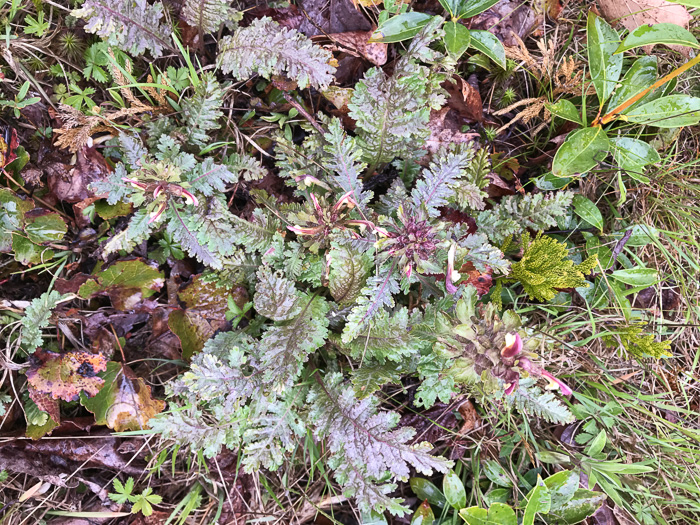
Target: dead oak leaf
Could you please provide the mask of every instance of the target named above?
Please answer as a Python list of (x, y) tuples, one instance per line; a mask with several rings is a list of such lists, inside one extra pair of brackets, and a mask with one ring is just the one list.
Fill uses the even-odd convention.
[(106, 370), (102, 375), (104, 386), (97, 395), (91, 398), (81, 394), (81, 403), (86, 409), (94, 414), (96, 423), (100, 425), (104, 425), (118, 432), (129, 430), (139, 430), (148, 428), (148, 421), (165, 408), (165, 402), (152, 397), (150, 388), (142, 378), (138, 378), (128, 366), (113, 361), (107, 363)]
[(84, 352), (73, 352), (61, 354), (39, 349), (30, 357), (30, 367), (27, 372), (27, 377), (30, 387), (30, 395), (37, 405), (43, 410), (52, 413), (47, 408), (47, 399), (43, 396), (47, 396), (55, 400), (74, 401), (78, 399), (81, 392), (90, 397), (98, 393), (104, 382), (97, 374), (106, 369), (106, 359), (101, 355)]

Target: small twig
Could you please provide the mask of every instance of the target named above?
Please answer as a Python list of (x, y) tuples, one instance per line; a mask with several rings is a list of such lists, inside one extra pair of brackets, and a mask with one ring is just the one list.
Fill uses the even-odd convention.
[(321, 135), (325, 135), (326, 132), (310, 113), (309, 114), (303, 106), (293, 99), (289, 93), (285, 91), (281, 91), (286, 101), (292, 105), (300, 114), (306, 118), (306, 119)]

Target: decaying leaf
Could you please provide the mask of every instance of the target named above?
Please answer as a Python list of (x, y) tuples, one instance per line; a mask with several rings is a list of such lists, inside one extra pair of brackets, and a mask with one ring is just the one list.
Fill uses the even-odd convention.
[(115, 309), (124, 311), (132, 309), (144, 299), (150, 297), (164, 285), (164, 278), (163, 273), (149, 265), (141, 259), (120, 260), (105, 269), (99, 265), (93, 273), (93, 278), (84, 283), (80, 288), (78, 293), (83, 298), (87, 299), (99, 295), (108, 295)]
[(72, 167), (59, 163), (51, 164), (51, 169), (47, 169), (49, 190), (60, 200), (71, 203), (76, 203), (95, 195), (88, 189), (91, 183), (104, 180), (112, 170), (101, 153), (93, 147), (84, 146), (77, 151), (76, 164)]
[(388, 44), (384, 43), (370, 43), (369, 41), (374, 31), (348, 31), (350, 32), (332, 34), (328, 35), (336, 46), (338, 46), (339, 50), (345, 51), (354, 55), (364, 57), (373, 64), (377, 66), (383, 66), (387, 60), (387, 52)]
[(466, 133), (461, 131), (462, 127), (458, 114), (447, 105), (440, 110), (431, 112), (428, 127), (430, 131), (430, 136), (426, 142), (426, 148), (430, 153), (434, 153), (453, 144), (467, 143), (476, 140), (481, 136), (477, 133)]
[(443, 83), (442, 87), (446, 89), (449, 95), (448, 102), (449, 107), (457, 111), (460, 116), (468, 120), (482, 122), (483, 120), (483, 105), (479, 89), (458, 75), (454, 75), (451, 81), (447, 81)]
[[(602, 16), (612, 23), (619, 23), (630, 31), (644, 25), (653, 25), (659, 23), (672, 23), (688, 29), (692, 17), (686, 7), (666, 0), (597, 0)], [(668, 46), (688, 57), (692, 49), (684, 46)], [(644, 52), (650, 54), (652, 46), (645, 46)]]
[(232, 294), (237, 304), (242, 307), (249, 298), (244, 287), (235, 287), (235, 289), (219, 288), (213, 283), (204, 282), (198, 274), (185, 288), (178, 293), (179, 300), (184, 304), (185, 308), (171, 312), (168, 321), (168, 325), (171, 331), (177, 335), (180, 340), (182, 348), (182, 358), (188, 359), (201, 350), (207, 340), (218, 330), (222, 329), (226, 323), (225, 315), (228, 308), (228, 297)]
[(81, 404), (88, 410), (93, 413), (97, 424), (106, 425), (110, 428), (119, 432), (129, 430), (138, 430), (148, 428), (148, 421), (165, 408), (165, 402), (152, 397), (150, 388), (142, 378), (138, 378), (129, 367), (117, 362), (108, 362), (105, 371), (102, 375), (104, 386), (96, 396), (89, 398), (81, 393)]
[(106, 369), (106, 360), (102, 355), (83, 352), (72, 352), (61, 354), (39, 349), (30, 358), (30, 367), (27, 372), (27, 377), (30, 387), (30, 395), (41, 409), (47, 411), (41, 406), (45, 405), (42, 395), (49, 396), (54, 400), (61, 399), (67, 401), (76, 401), (82, 392), (90, 397), (97, 394), (104, 382), (97, 374)]

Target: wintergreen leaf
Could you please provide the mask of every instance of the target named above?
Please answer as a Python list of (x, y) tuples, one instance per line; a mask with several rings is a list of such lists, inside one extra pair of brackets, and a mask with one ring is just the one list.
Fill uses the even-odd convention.
[(450, 469), (443, 478), (443, 493), (448, 504), (458, 510), (466, 506), (466, 493), (464, 485), (459, 477)]
[(576, 215), (602, 232), (604, 225), (604, 220), (602, 214), (596, 205), (589, 199), (581, 195), (575, 195), (572, 202)]
[(614, 52), (619, 53), (638, 47), (657, 44), (685, 46), (700, 49), (700, 45), (697, 40), (691, 32), (676, 24), (670, 23), (657, 23), (655, 24), (644, 24), (631, 31), (624, 40)]
[(684, 126), (691, 126), (700, 122), (700, 98), (686, 95), (676, 94), (666, 96), (636, 107), (632, 110), (626, 113), (626, 120), (630, 122), (664, 128), (672, 128)]
[(569, 121), (581, 124), (581, 120), (579, 112), (576, 108), (573, 103), (566, 99), (562, 99), (552, 104), (547, 104), (547, 108), (553, 115)]
[(604, 20), (589, 10), (587, 23), (588, 53), (589, 65), (591, 72), (591, 80), (597, 93), (601, 106), (605, 103), (615, 88), (621, 74), (623, 62), (623, 56), (615, 54), (620, 40), (616, 31)]
[(415, 11), (411, 11), (394, 16), (381, 23), (372, 35), (370, 42), (394, 43), (406, 40), (412, 38), (419, 33), (432, 17), (431, 15)]
[(550, 490), (538, 474), (537, 479), (537, 484), (526, 497), (526, 504), (522, 520), (522, 525), (534, 525), (534, 521), (537, 514), (547, 514), (550, 510), (552, 502), (552, 498)]
[(584, 489), (577, 489), (572, 497), (568, 502), (556, 509), (551, 509), (549, 514), (543, 517), (547, 523), (556, 524), (574, 525), (581, 522), (588, 517), (594, 514), (603, 504), (608, 496), (601, 492), (596, 492)]
[(459, 511), (459, 516), (463, 518), (469, 525), (517, 525), (518, 521), (514, 510), (508, 505), (501, 503), (493, 503), (488, 510), (482, 509), (478, 507), (472, 507), (463, 509)]
[[(611, 139), (611, 144), (613, 147), (613, 155), (620, 168), (628, 172), (633, 178), (642, 177), (645, 166), (656, 163), (660, 161), (660, 157), (657, 151), (649, 144), (641, 140), (628, 137), (616, 137)], [(648, 179), (644, 178), (648, 184)]]
[(489, 31), (479, 30), (470, 30), (470, 46), (488, 57), (504, 70), (506, 69), (506, 55), (504, 46), (498, 38)]
[(445, 34), (443, 38), (447, 51), (455, 58), (460, 58), (468, 48), (471, 40), (470, 31), (462, 24), (456, 21), (446, 21), (443, 27)]
[(604, 159), (610, 146), (606, 132), (599, 126), (577, 130), (569, 135), (557, 151), (552, 164), (552, 173), (558, 177), (566, 177), (574, 175), (582, 175), (588, 172)]
[(470, 18), (485, 11), (497, 3), (500, 0), (440, 0), (441, 5), (448, 11), (453, 19), (466, 18)]
[(567, 504), (573, 497), (575, 492), (579, 486), (579, 474), (575, 471), (564, 470), (556, 473), (546, 478), (544, 482), (551, 494), (551, 505), (550, 512), (555, 511)]
[[(608, 111), (612, 110), (627, 100), (631, 98), (652, 85), (657, 77), (657, 56), (644, 56), (637, 59), (627, 71), (615, 90), (608, 102)], [(627, 111), (639, 104), (640, 100), (626, 110)], [(648, 99), (650, 94), (643, 96), (641, 101)]]
[(623, 283), (634, 286), (651, 286), (657, 282), (659, 278), (658, 272), (652, 268), (633, 268), (629, 269), (616, 270), (609, 276), (612, 278)]
[(412, 490), (419, 500), (429, 501), (428, 503), (442, 509), (446, 506), (447, 502), (445, 496), (439, 488), (427, 479), (418, 477), (411, 477), (409, 483)]

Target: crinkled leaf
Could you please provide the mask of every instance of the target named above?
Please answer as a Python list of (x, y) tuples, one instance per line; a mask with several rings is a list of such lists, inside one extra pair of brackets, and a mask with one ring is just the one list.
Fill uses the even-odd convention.
[(262, 315), (276, 321), (282, 321), (291, 319), (298, 315), (301, 310), (301, 306), (298, 299), (296, 288), (293, 282), (285, 278), (281, 272), (274, 272), (266, 267), (262, 267), (258, 270), (257, 277), (256, 292), (254, 298), (254, 305), (257, 312)]
[(358, 297), (370, 274), (373, 267), (373, 260), (369, 253), (358, 253), (347, 246), (337, 246), (330, 250), (329, 254), (330, 264), (328, 288), (334, 300), (341, 305), (352, 304)]

